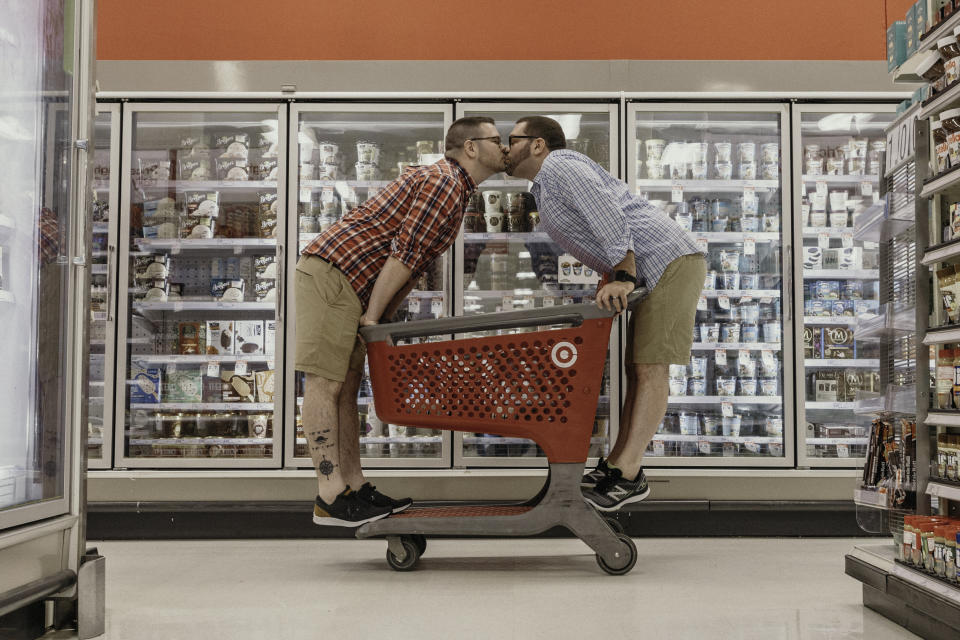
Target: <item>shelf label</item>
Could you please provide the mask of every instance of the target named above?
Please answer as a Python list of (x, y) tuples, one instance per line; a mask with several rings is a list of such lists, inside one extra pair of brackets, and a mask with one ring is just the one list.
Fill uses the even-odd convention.
[(824, 249), (829, 249), (830, 241), (830, 234), (827, 232), (819, 232), (818, 235), (818, 244), (819, 248)]
[(420, 299), (414, 296), (408, 299), (408, 309), (409, 313), (414, 314), (419, 314), (421, 308)]
[(218, 378), (220, 375), (220, 363), (216, 361), (211, 361), (207, 363), (206, 372), (206, 376), (211, 377)]
[(816, 193), (818, 197), (826, 198), (828, 191), (827, 185), (826, 181), (818, 180), (816, 183)]
[(903, 119), (896, 127), (887, 131), (886, 150), (886, 161), (885, 174), (914, 155), (915, 141), (914, 137), (915, 123), (920, 110), (914, 110), (912, 117)]
[(854, 245), (853, 233), (845, 232), (841, 234), (842, 248), (852, 248)]
[(443, 297), (432, 297), (431, 300), (431, 313), (436, 319), (443, 315)]
[[(701, 295), (698, 301), (697, 306), (697, 310), (702, 311), (706, 311), (708, 308), (707, 299), (705, 296)], [(546, 299), (543, 301), (545, 302), (544, 306), (546, 306)]]
[(700, 251), (706, 253), (708, 250), (709, 242), (707, 238), (702, 236), (697, 236), (695, 239), (695, 243)]
[(241, 376), (247, 375), (248, 371), (248, 366), (246, 360), (237, 360), (235, 364), (234, 371), (234, 375)]
[(721, 309), (730, 310), (730, 300), (728, 295), (724, 294), (720, 294), (718, 297), (718, 304)]
[(311, 198), (312, 194), (310, 187), (301, 187), (299, 190), (299, 201), (302, 203), (307, 203), (311, 202)]
[(717, 366), (727, 366), (727, 353), (725, 349), (716, 349), (715, 352), (715, 361)]
[(744, 255), (756, 255), (756, 237), (747, 235), (744, 239)]
[(722, 401), (721, 404), (721, 412), (723, 417), (733, 417), (734, 413), (733, 408), (733, 403), (729, 401)]
[(504, 311), (511, 311), (514, 309), (513, 300), (513, 296), (503, 296), (501, 300), (501, 309)]
[(672, 198), (671, 202), (676, 203), (683, 202), (683, 187), (681, 183), (675, 180), (672, 185)]
[(869, 196), (873, 195), (873, 186), (871, 182), (867, 181), (862, 181), (860, 187), (861, 185), (861, 192), (863, 196)]

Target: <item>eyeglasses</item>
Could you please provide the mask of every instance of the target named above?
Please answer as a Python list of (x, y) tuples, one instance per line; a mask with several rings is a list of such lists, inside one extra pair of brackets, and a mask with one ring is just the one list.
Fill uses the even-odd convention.
[(490, 140), (495, 142), (498, 146), (502, 144), (502, 140), (500, 136), (487, 136), (489, 137), (468, 138), (467, 141), (475, 141)]
[(512, 147), (515, 142), (521, 139), (535, 139), (541, 136), (521, 135), (510, 135), (508, 138), (508, 144)]

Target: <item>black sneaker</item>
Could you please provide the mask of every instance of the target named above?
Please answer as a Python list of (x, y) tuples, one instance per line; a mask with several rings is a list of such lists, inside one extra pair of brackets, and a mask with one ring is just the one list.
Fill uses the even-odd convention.
[(327, 526), (358, 527), (366, 523), (378, 520), (391, 514), (391, 509), (375, 506), (359, 498), (358, 492), (352, 492), (349, 485), (336, 498), (329, 506), (318, 496), (315, 501), (313, 519), (315, 524)]
[(607, 460), (602, 457), (600, 457), (596, 468), (583, 476), (580, 485), (581, 489), (591, 489), (606, 476), (608, 469), (609, 469)]
[(376, 490), (376, 487), (367, 482), (361, 486), (357, 494), (360, 500), (364, 501), (373, 506), (380, 508), (390, 508), (392, 513), (396, 514), (410, 507), (413, 503), (412, 498), (394, 499)]
[(600, 511), (607, 512), (616, 511), (626, 505), (644, 500), (649, 495), (650, 491), (643, 469), (640, 470), (636, 478), (632, 481), (623, 478), (621, 469), (615, 468), (608, 468), (606, 476), (592, 489), (582, 490), (582, 495), (586, 501)]

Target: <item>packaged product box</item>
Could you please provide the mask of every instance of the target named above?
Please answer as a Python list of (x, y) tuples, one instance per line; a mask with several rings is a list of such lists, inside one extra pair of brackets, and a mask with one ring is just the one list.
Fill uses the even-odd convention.
[(805, 310), (803, 315), (810, 316), (828, 316), (832, 315), (832, 308), (831, 301), (815, 299), (811, 300), (805, 300), (804, 305)]
[(203, 322), (180, 322), (178, 326), (178, 345), (180, 354), (189, 355), (202, 355), (205, 351), (204, 335), (205, 329)]
[(168, 197), (160, 199), (147, 201), (142, 203), (142, 222), (141, 233), (142, 237), (150, 239), (172, 239), (177, 237), (177, 217), (176, 204), (174, 199)]
[(185, 239), (208, 239), (213, 238), (217, 227), (216, 222), (216, 218), (185, 215), (180, 217), (180, 238)]
[(257, 403), (272, 403), (274, 400), (275, 376), (275, 370), (255, 371), (256, 393)]
[(917, 51), (919, 34), (916, 31), (916, 5), (912, 5), (908, 10), (905, 17), (906, 26), (905, 27), (906, 49), (908, 57), (912, 55)]
[(133, 296), (135, 300), (140, 300), (146, 302), (164, 302), (168, 301), (169, 295), (169, 284), (167, 280), (163, 279), (138, 281), (133, 289)]
[(212, 376), (204, 375), (202, 383), (203, 385), (203, 402), (210, 403), (223, 403), (223, 381), (217, 376)]
[(263, 181), (277, 181), (278, 163), (277, 159), (273, 158), (268, 159), (266, 158), (260, 161), (257, 166), (257, 179)]
[(275, 354), (276, 332), (276, 328), (277, 322), (274, 320), (266, 320), (264, 323), (265, 328), (264, 333), (264, 355), (271, 356)]
[(230, 158), (232, 159), (222, 159), (217, 161), (219, 180), (228, 181), (245, 181), (249, 179), (250, 170), (246, 159)]
[(251, 236), (255, 229), (257, 213), (257, 206), (245, 203), (229, 203), (222, 206), (222, 214), (218, 220), (216, 233), (217, 237), (238, 238), (246, 238)]
[(232, 355), (234, 352), (235, 338), (234, 321), (212, 320), (205, 323), (205, 333), (206, 353), (209, 355)]
[(856, 357), (854, 334), (850, 328), (846, 327), (825, 327), (823, 335), (823, 357), (826, 359), (851, 359)]
[(888, 72), (892, 72), (902, 64), (907, 59), (906, 40), (906, 22), (902, 20), (891, 23), (887, 30), (887, 50)]
[(234, 131), (232, 132), (226, 132), (220, 135), (216, 136), (214, 146), (222, 151), (219, 156), (221, 159), (240, 159), (246, 161), (249, 155), (250, 135), (244, 132)]
[(277, 238), (278, 211), (279, 203), (276, 191), (258, 193), (260, 206), (258, 217), (258, 237), (263, 238)]
[(858, 316), (865, 314), (877, 314), (879, 307), (879, 301), (875, 300), (854, 300), (855, 315)]
[(926, 32), (928, 28), (929, 22), (928, 4), (929, 0), (919, 0), (914, 6), (914, 16), (916, 37), (919, 43), (920, 39)]
[(169, 274), (168, 255), (159, 254), (157, 255), (135, 256), (134, 263), (134, 276), (135, 280), (162, 280), (167, 278)]
[(244, 302), (245, 281), (241, 279), (223, 278), (214, 278), (211, 282), (211, 296), (216, 300), (224, 302)]
[(261, 255), (254, 257), (254, 268), (257, 279), (276, 279), (277, 275), (276, 255)]
[(264, 351), (264, 325), (263, 321), (241, 321), (239, 320), (235, 322), (235, 353), (238, 355), (263, 355)]
[(181, 157), (178, 163), (178, 179), (184, 181), (205, 181), (211, 179), (211, 173), (210, 169), (211, 163), (209, 157), (200, 154)]
[(258, 279), (255, 284), (255, 290), (256, 300), (259, 302), (269, 302), (276, 301), (276, 280), (272, 279)]
[(839, 395), (839, 382), (835, 372), (829, 371), (823, 371), (813, 375), (814, 393), (814, 398), (816, 402), (837, 402)]
[(269, 431), (271, 416), (268, 414), (248, 414), (247, 419), (247, 431), (246, 436), (252, 438), (264, 438), (269, 435)]
[(186, 216), (197, 217), (215, 218), (219, 216), (220, 208), (220, 194), (216, 191), (187, 191), (184, 194)]
[(832, 316), (855, 317), (855, 300), (838, 300), (836, 301), (832, 301)]
[(824, 300), (836, 300), (840, 298), (840, 293), (841, 287), (839, 281), (815, 281), (813, 290), (815, 299)]
[(242, 376), (236, 375), (233, 370), (222, 368), (220, 373), (222, 394), (222, 402), (229, 403), (248, 402), (250, 403), (255, 402), (255, 374), (251, 373)]
[(161, 378), (161, 370), (156, 367), (150, 367), (140, 361), (132, 361), (130, 374), (132, 382), (130, 386), (130, 404), (155, 404), (160, 402), (162, 385)]
[(199, 403), (203, 401), (203, 381), (200, 369), (178, 369), (166, 372), (166, 381), (164, 395), (164, 401), (172, 403)]
[(823, 356), (822, 352), (823, 328), (817, 327), (811, 327), (805, 326), (803, 330), (804, 356), (805, 359), (819, 359)]

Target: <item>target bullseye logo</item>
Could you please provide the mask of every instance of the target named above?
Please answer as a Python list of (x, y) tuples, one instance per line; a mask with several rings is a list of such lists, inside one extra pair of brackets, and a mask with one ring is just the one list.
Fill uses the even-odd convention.
[(551, 354), (551, 358), (554, 364), (562, 368), (568, 368), (574, 365), (577, 359), (578, 352), (576, 348), (572, 343), (564, 341), (556, 344), (553, 348)]

